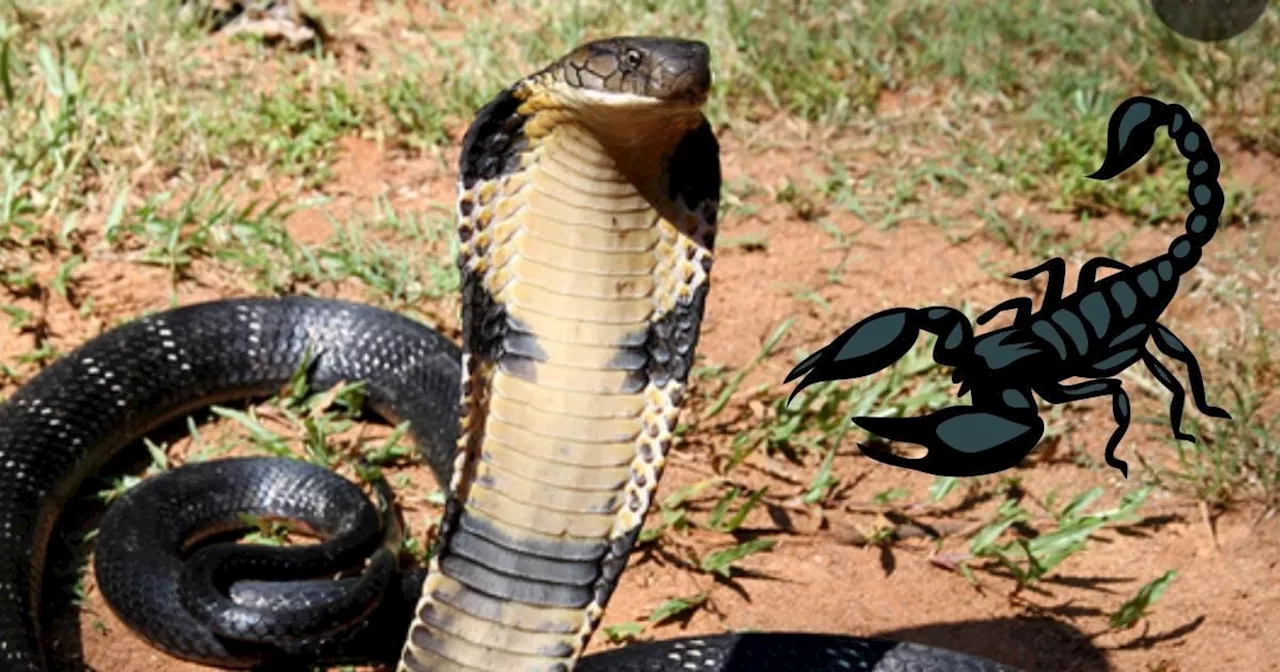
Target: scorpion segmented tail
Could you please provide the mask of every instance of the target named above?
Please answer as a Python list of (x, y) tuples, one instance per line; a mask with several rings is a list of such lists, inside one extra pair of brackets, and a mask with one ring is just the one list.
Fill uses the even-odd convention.
[(1217, 180), (1221, 165), (1206, 132), (1181, 105), (1167, 103), (1148, 97), (1128, 98), (1112, 115), (1108, 126), (1107, 153), (1102, 166), (1090, 178), (1101, 180), (1109, 179), (1121, 173), (1141, 160), (1153, 146), (1156, 129), (1166, 125), (1180, 152), (1189, 162), (1187, 173), (1189, 181), (1188, 194), (1193, 207), (1186, 220), (1185, 233), (1174, 239), (1167, 250), (1177, 274), (1183, 275), (1198, 263), (1202, 249), (1212, 238), (1217, 230), (1224, 203), (1224, 194)]

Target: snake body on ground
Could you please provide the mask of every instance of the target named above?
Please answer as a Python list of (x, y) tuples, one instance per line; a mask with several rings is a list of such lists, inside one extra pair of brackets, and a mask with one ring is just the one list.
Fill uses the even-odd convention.
[[(701, 42), (673, 38), (623, 37), (592, 41), (501, 92), (478, 112), (463, 141), (457, 206), (463, 337), (460, 347), (433, 329), (388, 311), (341, 301), (300, 297), (228, 299), (151, 314), (106, 332), (44, 369), (0, 407), (0, 631), (0, 659), (6, 670), (41, 672), (49, 667), (41, 630), (41, 584), (49, 540), (66, 501), (116, 453), (166, 422), (209, 405), (273, 393), (303, 368), (311, 388), (363, 380), (370, 408), (390, 421), (406, 421), (436, 479), (449, 488), (437, 549), (426, 568), (398, 568), (399, 524), (344, 479), (319, 466), (290, 458), (241, 458), (188, 464), (142, 481), (109, 507), (94, 551), (96, 579), (111, 608), (140, 636), (173, 656), (229, 668), (360, 660), (392, 661), (400, 672), (435, 670), (974, 670), (1006, 669), (981, 659), (923, 646), (833, 635), (737, 634), (640, 644), (579, 659), (613, 593), (660, 479), (697, 342), (711, 268), (720, 186), (719, 145), (702, 110), (711, 82), (709, 49)], [(298, 520), (326, 541), (298, 548), (196, 543), (245, 526), (245, 514)], [(340, 568), (357, 572), (332, 580)]]

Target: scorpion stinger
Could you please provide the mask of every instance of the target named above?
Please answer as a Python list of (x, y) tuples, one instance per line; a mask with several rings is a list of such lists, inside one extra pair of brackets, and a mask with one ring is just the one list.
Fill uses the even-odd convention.
[[(1056, 258), (1011, 276), (1023, 280), (1047, 273), (1049, 287), (1038, 311), (1032, 312), (1031, 299), (1021, 298), (1002, 302), (976, 319), (980, 326), (1007, 309), (1017, 311), (1011, 325), (976, 336), (964, 314), (946, 307), (888, 309), (861, 321), (795, 367), (785, 381), (805, 376), (791, 396), (813, 383), (866, 376), (887, 367), (908, 351), (922, 330), (939, 336), (932, 356), (937, 363), (954, 368), (953, 381), (961, 384), (959, 395), (972, 391), (972, 406), (955, 406), (921, 417), (854, 417), (856, 425), (883, 438), (925, 446), (927, 455), (911, 459), (860, 444), (863, 453), (880, 462), (942, 476), (983, 475), (1014, 467), (1035, 448), (1045, 429), (1032, 393), (1053, 404), (1110, 396), (1116, 426), (1106, 445), (1105, 461), (1127, 477), (1127, 464), (1114, 454), (1130, 423), (1130, 401), (1117, 374), (1140, 360), (1171, 393), (1170, 426), (1176, 439), (1195, 441), (1180, 428), (1186, 393), (1172, 373), (1146, 348), (1149, 338), (1162, 354), (1186, 366), (1195, 405), (1206, 416), (1231, 419), (1225, 410), (1208, 404), (1200, 368), (1193, 354), (1159, 319), (1176, 294), (1181, 277), (1193, 268), (1216, 231), (1225, 199), (1217, 180), (1221, 165), (1204, 130), (1182, 106), (1138, 96), (1121, 103), (1107, 125), (1107, 155), (1092, 179), (1110, 179), (1139, 162), (1154, 145), (1156, 129), (1164, 126), (1187, 161), (1188, 193), (1192, 206), (1183, 234), (1174, 239), (1165, 253), (1133, 267), (1105, 257), (1092, 258), (1081, 267), (1075, 293), (1062, 297), (1066, 270), (1064, 260)], [(1073, 376), (1090, 380), (1072, 385), (1061, 382)], [(1097, 275), (1103, 268), (1116, 271), (1100, 280)]]

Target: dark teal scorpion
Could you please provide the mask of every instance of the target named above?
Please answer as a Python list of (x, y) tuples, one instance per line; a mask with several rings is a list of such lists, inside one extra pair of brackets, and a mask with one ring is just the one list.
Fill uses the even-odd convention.
[[(1107, 130), (1107, 152), (1102, 166), (1088, 177), (1100, 180), (1112, 179), (1141, 160), (1153, 146), (1156, 130), (1164, 126), (1187, 162), (1188, 193), (1192, 206), (1183, 234), (1174, 239), (1167, 252), (1133, 267), (1107, 257), (1095, 257), (1082, 265), (1075, 292), (1064, 297), (1065, 261), (1058, 257), (1010, 276), (1023, 281), (1047, 273), (1048, 285), (1040, 309), (1033, 312), (1031, 298), (1021, 297), (1004, 301), (977, 318), (978, 326), (1007, 310), (1015, 311), (1013, 324), (975, 337), (967, 316), (952, 307), (890, 308), (860, 321), (795, 367), (784, 382), (805, 376), (792, 395), (815, 383), (868, 376), (893, 364), (910, 350), (922, 330), (938, 337), (931, 356), (936, 363), (953, 368), (952, 382), (960, 384), (959, 395), (972, 394), (972, 405), (949, 407), (923, 417), (854, 417), (854, 424), (885, 439), (921, 445), (929, 450), (923, 457), (908, 458), (860, 443), (861, 452), (879, 462), (941, 476), (978, 476), (1013, 468), (1034, 449), (1045, 432), (1032, 393), (1053, 404), (1110, 396), (1116, 427), (1108, 440), (1104, 460), (1127, 478), (1129, 466), (1114, 454), (1130, 423), (1130, 400), (1116, 375), (1140, 360), (1171, 393), (1170, 422), (1174, 436), (1187, 442), (1196, 440), (1180, 428), (1186, 393), (1174, 375), (1149, 351), (1148, 340), (1162, 353), (1186, 366), (1196, 407), (1207, 416), (1230, 419), (1228, 412), (1207, 402), (1201, 369), (1191, 350), (1158, 319), (1176, 295), (1181, 278), (1198, 264), (1204, 247), (1216, 232), (1225, 199), (1217, 180), (1221, 165), (1205, 131), (1182, 106), (1142, 96), (1128, 99), (1113, 112)], [(1103, 268), (1117, 271), (1103, 279), (1096, 277)], [(1091, 379), (1081, 383), (1063, 384), (1070, 377)]]

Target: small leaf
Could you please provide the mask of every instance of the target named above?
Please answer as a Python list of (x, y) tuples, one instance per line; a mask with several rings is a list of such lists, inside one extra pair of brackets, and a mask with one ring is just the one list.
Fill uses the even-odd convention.
[(65, 299), (69, 298), (67, 291), (68, 284), (72, 273), (77, 267), (83, 263), (83, 258), (77, 254), (69, 258), (60, 266), (58, 271), (52, 281), (51, 286), (58, 295)]
[(372, 463), (379, 464), (387, 462), (397, 457), (404, 457), (408, 451), (399, 445), (399, 441), (407, 434), (410, 427), (409, 421), (403, 421), (396, 425), (392, 432), (376, 447), (365, 451), (366, 459)]
[(910, 491), (902, 488), (894, 488), (875, 494), (872, 499), (874, 503), (881, 505), (886, 505), (894, 500), (904, 498), (910, 495)]
[(1074, 520), (1078, 514), (1099, 498), (1104, 492), (1103, 487), (1096, 487), (1078, 495), (1072, 499), (1059, 515), (1059, 520), (1069, 521)]
[(3, 42), (0, 42), (0, 89), (3, 93), (6, 103), (10, 106), (14, 105), (15, 95), (15, 91), (12, 83), (11, 74), (11, 55), (10, 40), (6, 38)]
[(930, 498), (934, 503), (939, 502), (949, 494), (959, 482), (958, 478), (954, 477), (937, 477), (929, 489)]
[(673, 617), (700, 606), (707, 601), (707, 593), (699, 593), (690, 597), (684, 598), (674, 598), (667, 601), (655, 608), (648, 618), (650, 623), (659, 624)]
[(804, 504), (812, 505), (821, 501), (839, 480), (831, 476), (832, 466), (835, 453), (835, 445), (828, 451), (818, 471), (811, 481), (803, 498)]
[(604, 627), (603, 630), (610, 641), (616, 643), (626, 641), (633, 639), (638, 635), (643, 632), (645, 626), (634, 621), (625, 622)]
[(786, 318), (771, 334), (766, 340), (757, 356), (746, 366), (737, 372), (712, 405), (702, 416), (702, 420), (707, 420), (717, 415), (727, 407), (729, 401), (747, 375), (769, 356), (784, 336), (795, 323), (795, 318)]
[(281, 455), (288, 455), (288, 449), (281, 437), (261, 424), (253, 414), (218, 406), (213, 406), (209, 409), (215, 414), (224, 418), (233, 420), (249, 430), (252, 440), (267, 449)]
[(712, 529), (720, 529), (720, 524), (722, 519), (727, 512), (729, 506), (739, 493), (738, 487), (734, 485), (731, 490), (724, 495), (720, 499), (712, 510), (708, 515), (708, 520), (709, 524)]
[(714, 572), (727, 578), (731, 576), (734, 563), (756, 553), (773, 549), (776, 542), (771, 539), (755, 539), (732, 547), (711, 552), (703, 557), (699, 567), (705, 572)]
[(678, 489), (666, 497), (662, 503), (662, 507), (672, 509), (680, 507), (687, 500), (698, 495), (706, 488), (723, 480), (719, 478), (708, 478), (694, 484)]
[(1131, 627), (1148, 612), (1150, 606), (1160, 598), (1177, 574), (1176, 570), (1168, 570), (1160, 577), (1146, 584), (1139, 589), (1133, 598), (1126, 601), (1110, 618), (1111, 628), (1122, 629)]
[(1007, 528), (1017, 521), (1017, 519), (1009, 519), (1003, 521), (991, 524), (979, 531), (970, 541), (970, 552), (974, 555), (988, 555), (993, 546), (995, 540), (1001, 536)]
[(119, 227), (122, 219), (129, 192), (129, 188), (126, 183), (118, 192), (110, 210), (104, 226), (104, 232), (106, 239), (109, 243), (114, 243), (118, 234)]
[(764, 486), (749, 497), (742, 505), (726, 524), (719, 528), (722, 532), (732, 532), (738, 529), (752, 509), (760, 502), (768, 490), (768, 486)]
[(638, 536), (637, 543), (646, 543), (655, 539), (663, 533), (667, 527), (665, 523), (657, 526), (644, 528)]
[(37, 57), (41, 71), (50, 94), (58, 98), (63, 97), (64, 93), (61, 79), (61, 69), (55, 61), (52, 53), (46, 45), (42, 44), (37, 48)]
[(144, 443), (150, 455), (154, 465), (160, 470), (167, 470), (170, 466), (164, 449), (160, 447), (149, 439), (144, 438)]
[(309, 342), (304, 348), (301, 360), (291, 376), (288, 386), (290, 400), (295, 402), (304, 399), (310, 391), (309, 380), (309, 375), (314, 358), (311, 345)]

